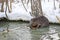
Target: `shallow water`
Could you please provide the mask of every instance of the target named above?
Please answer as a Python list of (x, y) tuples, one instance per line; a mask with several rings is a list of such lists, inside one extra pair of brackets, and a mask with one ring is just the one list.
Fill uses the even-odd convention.
[[(60, 25), (51, 25), (48, 27), (38, 29), (34, 30), (30, 29), (31, 28), (27, 27), (28, 23), (20, 22), (0, 22), (0, 40), (59, 40), (60, 38)], [(7, 26), (9, 30), (9, 32), (7, 32), (7, 31)]]

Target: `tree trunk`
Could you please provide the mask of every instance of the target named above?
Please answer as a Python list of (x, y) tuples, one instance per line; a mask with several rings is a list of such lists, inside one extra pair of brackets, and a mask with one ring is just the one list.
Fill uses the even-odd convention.
[(54, 10), (56, 10), (55, 1), (55, 0), (54, 1)]
[(5, 13), (7, 20), (8, 18), (7, 12), (8, 4), (8, 0), (6, 0), (6, 6)]
[(60, 7), (60, 2), (59, 4), (59, 9)]
[(41, 0), (31, 0), (31, 5), (32, 15), (35, 17), (42, 16), (43, 15), (41, 3)]
[(41, 0), (38, 0), (39, 4), (38, 8), (39, 6), (39, 15), (42, 16), (43, 16), (42, 5), (41, 4)]
[(12, 0), (10, 0), (10, 9), (9, 11), (11, 14), (12, 10)]
[(2, 0), (1, 12), (4, 12), (4, 0)]
[(8, 2), (9, 2), (8, 0), (6, 0), (6, 5), (8, 9), (9, 13), (11, 13), (12, 9), (12, 0), (10, 0), (10, 1), (10, 6)]

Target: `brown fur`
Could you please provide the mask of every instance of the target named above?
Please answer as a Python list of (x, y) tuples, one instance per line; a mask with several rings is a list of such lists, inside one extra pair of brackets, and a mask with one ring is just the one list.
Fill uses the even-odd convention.
[(41, 17), (32, 18), (30, 22), (30, 28), (35, 29), (37, 28), (49, 26), (49, 22), (47, 18), (43, 16), (39, 16)]

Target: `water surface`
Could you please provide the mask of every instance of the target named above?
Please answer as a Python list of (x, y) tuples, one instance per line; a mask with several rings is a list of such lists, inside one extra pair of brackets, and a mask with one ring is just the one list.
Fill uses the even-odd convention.
[[(22, 22), (5, 22), (1, 21), (0, 24), (0, 40), (59, 40), (60, 38), (60, 25), (51, 25), (48, 27), (38, 29), (34, 30), (33, 30), (28, 27), (27, 28), (28, 23)], [(7, 32), (7, 31), (7, 26), (9, 30), (9, 32)]]

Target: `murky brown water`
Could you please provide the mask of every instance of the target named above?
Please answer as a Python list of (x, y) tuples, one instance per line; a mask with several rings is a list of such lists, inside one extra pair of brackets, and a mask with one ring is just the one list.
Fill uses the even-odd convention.
[[(0, 40), (59, 40), (60, 38), (60, 25), (50, 25), (49, 27), (37, 29), (38, 30), (33, 30), (28, 27), (27, 28), (28, 23), (20, 22), (0, 22)], [(9, 28), (9, 32), (6, 31), (7, 28), (8, 26)], [(5, 31), (3, 31), (4, 29)]]

